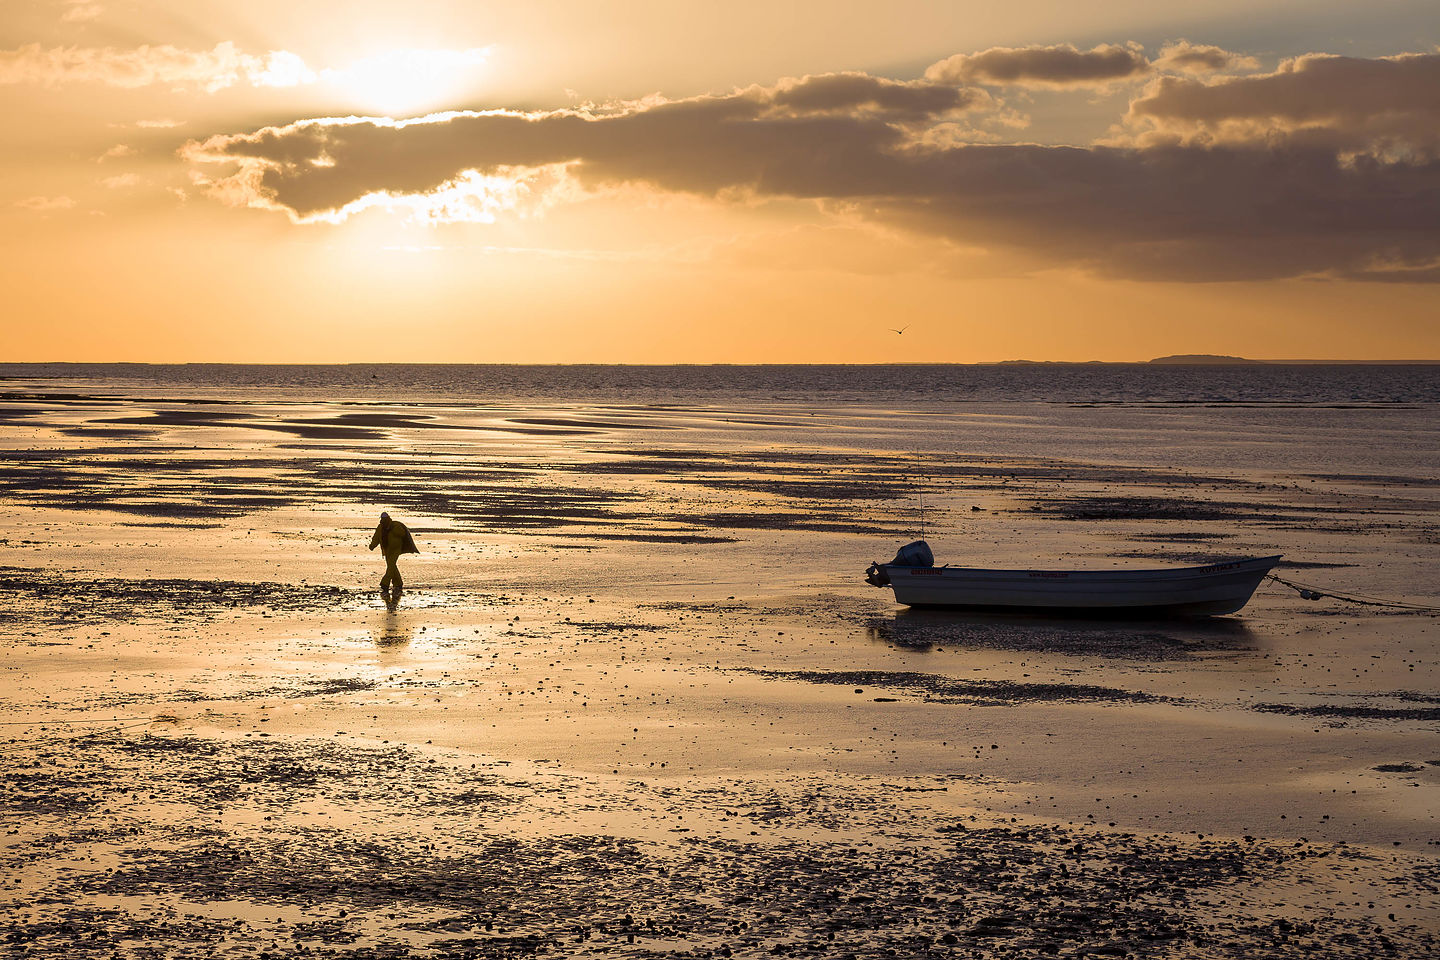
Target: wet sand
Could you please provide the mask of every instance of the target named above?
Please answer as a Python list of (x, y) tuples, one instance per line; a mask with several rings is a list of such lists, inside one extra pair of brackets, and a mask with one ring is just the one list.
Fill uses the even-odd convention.
[[(982, 565), (1155, 565), (1258, 552), (1287, 554), (1280, 575), (1342, 592), (1440, 603), (1440, 484), (1400, 452), (1378, 464), (1364, 443), (1434, 443), (1424, 410), (1268, 411), (1233, 443), (1218, 439), (1237, 413), (1025, 405), (828, 410), (787, 403), (717, 406), (328, 404), (243, 397), (127, 396), (17, 385), (0, 402), (0, 491), (8, 521), (0, 537), (3, 949), (10, 956), (1177, 956), (1433, 956), (1440, 947), (1440, 688), (1433, 614), (1301, 599), (1268, 583), (1240, 616), (1188, 623), (1073, 621), (907, 611), (861, 581), (862, 568), (917, 532), (922, 491), (926, 534), (942, 559)], [(393, 611), (373, 591), (383, 565), (363, 548), (380, 508), (407, 520), (424, 552), (401, 561), (410, 589)]]

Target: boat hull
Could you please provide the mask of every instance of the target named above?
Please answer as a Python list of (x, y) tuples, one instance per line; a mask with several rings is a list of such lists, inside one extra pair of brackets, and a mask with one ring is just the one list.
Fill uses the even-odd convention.
[(913, 607), (937, 607), (1001, 612), (1058, 613), (1099, 616), (1190, 617), (1223, 615), (1240, 611), (1280, 557), (1248, 558), (1195, 567), (1146, 570), (1086, 571), (996, 570), (949, 567), (882, 566), (898, 602)]

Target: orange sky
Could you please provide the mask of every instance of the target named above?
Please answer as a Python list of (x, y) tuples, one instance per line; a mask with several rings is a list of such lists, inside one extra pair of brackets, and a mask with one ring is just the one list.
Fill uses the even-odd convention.
[(1179, 15), (1148, 3), (561, 3), (28, 0), (0, 12), (0, 277), (7, 298), (4, 360), (632, 362), (836, 362), (1142, 359), (1176, 352), (1351, 359), (1440, 358), (1440, 24), (1428, 2), (1213, 2)]

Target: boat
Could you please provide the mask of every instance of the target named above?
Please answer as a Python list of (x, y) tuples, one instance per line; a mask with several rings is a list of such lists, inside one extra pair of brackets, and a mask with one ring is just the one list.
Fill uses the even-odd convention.
[(1231, 614), (1242, 609), (1281, 556), (1235, 558), (1198, 566), (1145, 569), (1085, 570), (998, 569), (939, 566), (924, 562), (930, 555), (929, 546), (920, 541), (903, 548), (891, 564), (872, 563), (865, 580), (875, 586), (893, 588), (896, 601), (912, 607), (937, 607), (995, 612), (1136, 617), (1198, 617)]

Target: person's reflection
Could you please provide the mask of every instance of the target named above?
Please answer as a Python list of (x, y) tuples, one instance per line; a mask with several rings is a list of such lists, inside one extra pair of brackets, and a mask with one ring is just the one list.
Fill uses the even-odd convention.
[(413, 631), (407, 618), (402, 616), (399, 611), (399, 596), (397, 592), (392, 599), (387, 599), (385, 615), (378, 629), (374, 634), (377, 645), (384, 647), (394, 647), (406, 644), (412, 639)]

